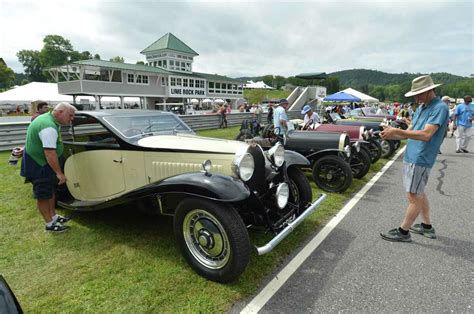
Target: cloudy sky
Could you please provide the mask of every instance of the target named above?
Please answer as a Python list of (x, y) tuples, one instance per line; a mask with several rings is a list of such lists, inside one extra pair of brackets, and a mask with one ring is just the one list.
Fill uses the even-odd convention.
[(290, 76), (306, 72), (332, 72), (341, 70), (361, 68), (378, 70), (391, 73), (421, 73), (444, 72), (465, 76), (474, 73), (474, 5), (472, 0), (397, 0), (347, 1), (343, 0), (293, 1), (222, 1), (90, 0), (44, 1), (0, 0), (0, 55), (15, 72), (24, 72), (15, 54), (22, 49), (40, 50), (43, 46), (42, 39), (49, 34), (58, 34), (71, 41), (75, 50), (96, 53), (106, 60), (118, 55), (124, 57), (126, 63), (134, 63), (145, 58), (139, 52), (165, 34), (171, 32), (200, 54), (194, 61), (193, 70), (236, 77), (243, 76), (256, 76), (268, 74)]

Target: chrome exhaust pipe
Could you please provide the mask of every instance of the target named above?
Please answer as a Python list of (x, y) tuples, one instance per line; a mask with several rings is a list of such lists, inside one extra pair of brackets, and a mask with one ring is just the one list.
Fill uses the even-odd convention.
[(308, 216), (324, 201), (327, 196), (326, 194), (321, 194), (319, 198), (298, 217), (286, 227), (271, 240), (265, 245), (260, 247), (256, 247), (258, 255), (262, 255), (268, 253), (274, 248), (284, 239)]

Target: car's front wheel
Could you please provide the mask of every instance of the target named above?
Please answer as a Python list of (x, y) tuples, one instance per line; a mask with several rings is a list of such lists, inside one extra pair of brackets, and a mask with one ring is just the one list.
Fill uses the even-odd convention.
[(382, 153), (382, 148), (378, 140), (374, 139), (370, 139), (369, 142), (369, 149), (372, 162), (373, 163), (377, 162), (381, 157)]
[(393, 142), (389, 140), (382, 140), (381, 139), (380, 144), (382, 148), (382, 152), (381, 157), (384, 158), (389, 158), (394, 154), (395, 150), (395, 146)]
[(250, 243), (248, 233), (242, 220), (233, 207), (223, 203), (217, 203), (207, 200), (196, 198), (189, 198), (179, 202), (174, 218), (174, 231), (178, 246), (186, 260), (197, 273), (210, 280), (224, 283), (234, 280), (245, 270), (250, 258)]
[(288, 169), (289, 184), (291, 192), (290, 201), (298, 205), (298, 216), (306, 207), (306, 205), (312, 201), (312, 190), (309, 182), (307, 178), (304, 174), (299, 168), (293, 166)]
[(355, 153), (351, 154), (350, 161), (350, 166), (352, 171), (353, 177), (359, 179), (363, 177), (367, 174), (370, 169), (371, 160), (369, 155), (368, 154), (365, 150), (361, 148), (360, 151)]
[(337, 156), (333, 155), (327, 155), (315, 161), (312, 172), (313, 178), (316, 184), (322, 189), (329, 192), (343, 192), (351, 185), (352, 181), (352, 172), (349, 164)]

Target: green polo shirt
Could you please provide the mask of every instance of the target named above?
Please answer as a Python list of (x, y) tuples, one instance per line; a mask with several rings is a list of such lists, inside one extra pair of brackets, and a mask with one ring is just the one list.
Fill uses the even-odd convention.
[(58, 137), (56, 143), (56, 152), (58, 157), (63, 156), (64, 147), (62, 141), (61, 135), (60, 124), (56, 120), (52, 114), (52, 112), (48, 112), (41, 115), (32, 121), (28, 128), (27, 133), (25, 148), (26, 153), (40, 166), (45, 166), (47, 163), (46, 157), (45, 157), (43, 144), (38, 134), (43, 130), (47, 128), (51, 128), (55, 129), (58, 134)]

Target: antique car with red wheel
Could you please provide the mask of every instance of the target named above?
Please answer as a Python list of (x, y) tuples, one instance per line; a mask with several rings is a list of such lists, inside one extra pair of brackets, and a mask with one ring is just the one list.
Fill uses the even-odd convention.
[(300, 168), (309, 166), (310, 162), (302, 155), (285, 149), (278, 142), (266, 151), (259, 146), (241, 142), (202, 137), (198, 136), (175, 114), (165, 112), (133, 110), (110, 110), (104, 111), (77, 112), (70, 128), (64, 131), (63, 138), (66, 156), (64, 171), (68, 179), (66, 188), (58, 193), (58, 204), (64, 208), (77, 211), (88, 211), (114, 207), (120, 204), (127, 204), (128, 209), (173, 216), (174, 232), (178, 247), (189, 264), (197, 273), (210, 280), (224, 282), (235, 280), (245, 269), (249, 261), (252, 248), (248, 231), (253, 228), (272, 233), (274, 237), (266, 244), (255, 249), (259, 255), (269, 252), (280, 242), (325, 199), (323, 194), (313, 203), (310, 184)]
[(372, 130), (373, 134), (378, 140), (381, 146), (382, 150), (381, 158), (388, 158), (393, 155), (400, 145), (400, 140), (384, 140), (379, 137), (378, 134), (382, 129), (384, 123), (389, 123), (394, 122), (394, 126), (403, 128), (408, 127), (405, 123), (397, 120), (395, 121), (386, 120), (378, 121), (361, 120), (343, 119), (336, 113), (332, 113), (327, 116), (329, 122), (337, 125), (341, 125), (364, 126), (368, 130)]
[(339, 125), (325, 123), (327, 124), (314, 124), (306, 129), (321, 132), (347, 133), (349, 136), (352, 142), (359, 141), (361, 144), (361, 148), (368, 154), (373, 164), (381, 157), (381, 148), (380, 144), (377, 139), (374, 135), (372, 130), (368, 130), (363, 126)]

